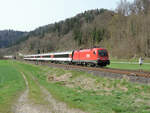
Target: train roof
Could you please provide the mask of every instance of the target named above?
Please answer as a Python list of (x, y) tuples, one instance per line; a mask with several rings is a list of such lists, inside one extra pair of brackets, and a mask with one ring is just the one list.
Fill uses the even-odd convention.
[(28, 55), (24, 55), (24, 57), (28, 57), (37, 56), (44, 56), (55, 55), (59, 55), (68, 54), (72, 54), (73, 51), (68, 51), (66, 52), (59, 52), (49, 53), (37, 54)]
[(85, 51), (98, 50), (106, 50), (106, 48), (101, 48), (103, 47), (99, 48), (90, 48), (77, 50), (75, 51)]

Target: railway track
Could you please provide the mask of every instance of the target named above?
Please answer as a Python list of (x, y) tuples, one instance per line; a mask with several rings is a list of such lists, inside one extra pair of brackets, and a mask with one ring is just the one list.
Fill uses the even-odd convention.
[[(77, 65), (73, 65), (61, 64), (57, 64), (45, 62), (39, 62), (38, 65), (45, 65), (51, 67), (61, 68), (66, 70), (70, 70), (85, 71), (92, 74), (96, 76), (106, 77), (110, 78), (121, 79), (125, 77), (127, 77), (128, 80), (132, 82), (146, 84), (150, 84), (150, 72), (141, 70), (128, 70), (118, 69), (114, 69), (105, 67), (101, 68), (103, 67), (88, 67)], [(28, 61), (29, 63), (36, 64), (38, 64), (33, 61)]]
[(141, 70), (130, 70), (116, 69), (109, 68), (103, 67), (88, 67), (77, 65), (73, 65), (61, 64), (47, 63), (46, 64), (50, 66), (61, 67), (68, 69), (79, 69), (83, 70), (96, 71), (106, 72), (119, 74), (133, 76), (138, 76), (148, 78), (150, 78), (150, 72)]

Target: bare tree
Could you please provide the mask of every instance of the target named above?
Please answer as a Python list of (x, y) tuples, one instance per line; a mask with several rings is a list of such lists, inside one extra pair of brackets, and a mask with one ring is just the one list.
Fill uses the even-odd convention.
[(119, 4), (118, 5), (117, 9), (116, 9), (118, 13), (124, 15), (124, 16), (128, 16), (130, 13), (130, 2), (129, 2), (126, 0), (121, 0)]

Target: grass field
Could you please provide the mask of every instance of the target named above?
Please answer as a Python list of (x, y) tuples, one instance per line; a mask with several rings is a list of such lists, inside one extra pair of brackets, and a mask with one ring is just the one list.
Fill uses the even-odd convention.
[[(150, 59), (146, 59), (145, 58), (144, 63), (149, 63), (147, 64), (143, 64), (141, 67), (138, 63), (138, 59), (129, 59), (131, 60), (123, 59), (112, 59), (110, 60), (111, 62), (109, 66), (107, 66), (107, 67), (119, 69), (123, 69), (136, 70), (141, 70), (150, 71), (150, 65), (149, 62), (150, 64)], [(135, 64), (136, 63), (138, 64)]]
[(14, 68), (11, 61), (0, 61), (0, 113), (11, 113), (11, 106), (20, 93), (20, 92), (24, 90), (25, 86), (25, 84), (20, 72), (17, 71), (15, 67)]
[[(126, 59), (121, 59), (111, 58), (110, 57), (111, 61), (118, 62), (138, 62), (140, 60), (138, 58)], [(150, 63), (150, 58), (144, 58), (144, 63)]]
[(136, 70), (141, 70), (142, 69), (143, 70), (150, 71), (150, 64), (143, 64), (140, 68), (139, 64), (130, 64), (120, 63), (114, 62), (116, 63), (112, 63), (108, 66), (107, 67), (119, 69), (123, 69)]
[(150, 111), (150, 86), (136, 84), (128, 82), (127, 78), (120, 80), (114, 80), (106, 78), (96, 77), (86, 73), (87, 72), (68, 71), (61, 69), (54, 68), (50, 68), (45, 66), (36, 66), (25, 64), (18, 63), (18, 65), (24, 69), (29, 71), (38, 79), (39, 83), (48, 89), (52, 94), (55, 98), (66, 103), (71, 107), (79, 108), (83, 110), (84, 111), (91, 113), (116, 113), (114, 112), (121, 113), (149, 113)]
[[(16, 71), (12, 75), (12, 71), (6, 75), (8, 80), (7, 80), (4, 81), (9, 81), (11, 85), (13, 82), (9, 80), (14, 80), (12, 79), (17, 78), (13, 81), (17, 83), (14, 84), (22, 84), (17, 87), (19, 85), (11, 86), (16, 88), (8, 89), (6, 83), (2, 82), (0, 83), (3, 83), (3, 88), (2, 90), (7, 92), (12, 90), (12, 89), (19, 89), (17, 90), (13, 90), (13, 95), (14, 94), (19, 91), (21, 91), (20, 88), (25, 86), (24, 85), (24, 81), (20, 83), (20, 79), (21, 81), (23, 80), (18, 71), (23, 72), (27, 78), (30, 85), (30, 99), (39, 104), (43, 104), (44, 102), (42, 98), (44, 98), (41, 93), (39, 87), (38, 89), (38, 84), (39, 84), (45, 87), (52, 94), (54, 98), (60, 101), (62, 101), (66, 103), (72, 108), (78, 108), (86, 112), (91, 113), (150, 113), (150, 86), (148, 85), (144, 85), (140, 84), (132, 83), (128, 81), (128, 77), (124, 77), (124, 79), (118, 80), (107, 78), (100, 77), (96, 77), (92, 75), (82, 71), (71, 71), (55, 68), (50, 68), (46, 66), (36, 66), (31, 64), (27, 64), (19, 62), (11, 61), (0, 61), (3, 68), (4, 69), (0, 71), (0, 73), (4, 71), (10, 72), (5, 68), (11, 66), (9, 67)], [(5, 97), (5, 94), (0, 92), (0, 100), (6, 100), (1, 104), (0, 102), (0, 107), (3, 103), (6, 107), (9, 103), (6, 98), (1, 99), (1, 97)], [(32, 79), (36, 79), (37, 82), (33, 82), (35, 81)], [(11, 75), (15, 76), (12, 78), (10, 76)], [(4, 74), (0, 74), (0, 76), (1, 77)]]

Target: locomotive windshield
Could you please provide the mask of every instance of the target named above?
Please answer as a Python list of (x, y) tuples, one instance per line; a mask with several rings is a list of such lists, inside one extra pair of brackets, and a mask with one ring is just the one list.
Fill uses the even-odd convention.
[(106, 50), (98, 50), (98, 55), (102, 57), (104, 56), (108, 56), (108, 54)]

